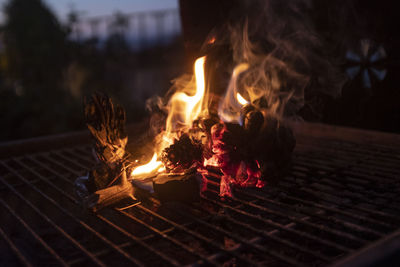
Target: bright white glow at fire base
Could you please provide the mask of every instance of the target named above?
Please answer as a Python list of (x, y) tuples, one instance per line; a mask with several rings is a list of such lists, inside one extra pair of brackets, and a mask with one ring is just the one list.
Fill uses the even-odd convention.
[(241, 105), (245, 105), (249, 103), (249, 102), (240, 95), (240, 93), (238, 93), (237, 92), (236, 97), (238, 101)]
[(146, 164), (139, 166), (132, 171), (131, 176), (133, 176), (135, 178), (138, 176), (142, 175), (149, 174), (155, 171), (161, 172), (164, 168), (161, 161), (157, 161), (157, 155), (155, 152), (151, 160)]

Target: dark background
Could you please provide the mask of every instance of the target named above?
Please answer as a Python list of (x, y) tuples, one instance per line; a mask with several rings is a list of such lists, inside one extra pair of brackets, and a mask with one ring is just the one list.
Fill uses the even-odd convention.
[[(0, 141), (46, 135), (83, 129), (82, 97), (96, 90), (107, 92), (117, 102), (127, 109), (128, 123), (143, 120), (146, 115), (145, 100), (156, 93), (162, 95), (169, 89), (172, 79), (190, 70), (194, 58), (202, 53), (202, 46), (209, 33), (237, 16), (244, 17), (248, 15), (242, 1), (180, 1), (180, 11), (183, 31), (181, 35), (168, 36), (160, 30), (160, 36), (140, 43), (139, 50), (129, 37), (129, 18), (122, 13), (114, 14), (111, 18), (107, 37), (102, 39), (95, 35), (78, 38), (74, 28), (79, 14), (71, 12), (69, 23), (62, 24), (41, 0), (10, 0), (4, 8), (5, 20), (1, 26), (0, 46)], [(315, 1), (299, 1), (305, 6), (306, 14), (324, 45), (323, 50), (335, 68), (345, 76), (340, 93), (334, 97), (318, 89), (318, 74), (312, 75), (305, 93), (305, 105), (298, 113), (304, 120), (400, 133), (400, 93), (398, 89), (399, 65), (399, 40), (395, 5), (390, 1), (369, 1), (353, 0)], [(383, 50), (378, 59), (372, 62), (371, 57), (375, 52)], [(359, 66), (359, 71), (349, 75), (349, 69)], [(377, 78), (372, 68), (386, 75)], [(351, 55), (357, 55), (361, 60), (355, 60)], [(364, 78), (366, 72), (369, 79)]]

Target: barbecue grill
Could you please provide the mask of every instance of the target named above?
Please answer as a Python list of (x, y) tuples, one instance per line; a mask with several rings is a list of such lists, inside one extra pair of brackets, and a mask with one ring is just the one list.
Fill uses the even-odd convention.
[(326, 266), (332, 264), (339, 266), (395, 265), (400, 263), (400, 208), (398, 196), (400, 192), (400, 136), (397, 135), (308, 123), (294, 124), (297, 142), (290, 171), (276, 184), (266, 186), (262, 189), (237, 189), (232, 199), (223, 201), (218, 196), (219, 178), (217, 173), (209, 175), (209, 187), (198, 203), (186, 204), (172, 202), (161, 203), (149, 193), (143, 192), (138, 202), (128, 207), (124, 206), (104, 209), (95, 214), (84, 209), (74, 194), (74, 179), (83, 175), (93, 166), (93, 158), (87, 133), (77, 133), (60, 136), (6, 143), (0, 146), (0, 266), (28, 265), (135, 265), (141, 266), (182, 265), (209, 265), (242, 266), (253, 265), (276, 266)]

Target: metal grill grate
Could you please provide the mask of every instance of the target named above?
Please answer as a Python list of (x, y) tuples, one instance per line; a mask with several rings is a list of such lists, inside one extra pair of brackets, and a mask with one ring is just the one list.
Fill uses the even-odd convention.
[(400, 201), (397, 197), (400, 192), (400, 152), (395, 146), (348, 141), (338, 138), (318, 137), (314, 135), (300, 135), (294, 157), (294, 163), (288, 175), (277, 185), (266, 186), (263, 190), (255, 189), (238, 190), (231, 201), (221, 201), (218, 196), (218, 175), (210, 175), (210, 187), (199, 203), (188, 205), (172, 203), (162, 205), (152, 196), (143, 200), (140, 204), (125, 210), (105, 209), (96, 214), (89, 213), (75, 200), (73, 183), (77, 176), (83, 175), (93, 164), (89, 145), (80, 145), (46, 152), (32, 153), (0, 160), (0, 265), (41, 265), (46, 264), (69, 265), (112, 265), (125, 263), (142, 266), (203, 264), (208, 265), (325, 266), (398, 230), (400, 223)]

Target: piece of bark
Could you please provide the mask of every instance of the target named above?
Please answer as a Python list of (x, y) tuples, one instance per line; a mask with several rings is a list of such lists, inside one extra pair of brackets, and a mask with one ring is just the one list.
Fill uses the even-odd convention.
[(153, 181), (153, 188), (156, 195), (158, 199), (162, 202), (176, 201), (188, 203), (198, 201), (200, 200), (200, 194), (199, 179), (202, 179), (195, 170), (190, 172), (181, 174), (162, 174), (157, 176)]
[(104, 189), (98, 190), (94, 193), (88, 196), (85, 200), (85, 205), (90, 209), (96, 212), (104, 207), (116, 204), (121, 201), (128, 198), (134, 201), (137, 199), (134, 196), (134, 188), (132, 185), (132, 183), (127, 180), (126, 172), (127, 171), (123, 170), (118, 184), (108, 187)]

